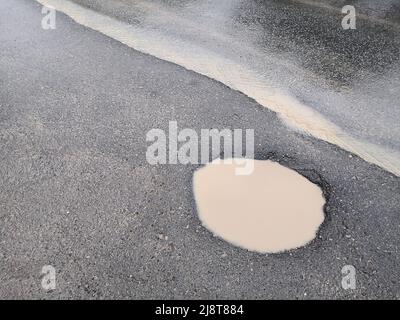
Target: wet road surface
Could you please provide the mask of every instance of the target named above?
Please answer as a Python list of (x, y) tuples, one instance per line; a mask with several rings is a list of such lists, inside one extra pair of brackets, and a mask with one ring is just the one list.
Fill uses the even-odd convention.
[[(136, 51), (106, 36), (76, 23), (63, 14), (57, 13), (57, 30), (41, 30), (41, 6), (33, 1), (2, 0), (0, 4), (1, 25), (0, 34), (0, 222), (0, 298), (346, 298), (399, 298), (399, 257), (400, 223), (399, 178), (333, 145), (290, 129), (272, 112), (240, 93), (222, 84), (173, 64)], [(202, 226), (196, 214), (191, 186), (192, 173), (199, 166), (149, 165), (145, 159), (146, 148), (145, 133), (154, 128), (168, 129), (168, 121), (177, 121), (180, 128), (255, 128), (257, 159), (273, 159), (301, 173), (322, 187), (327, 198), (326, 219), (316, 240), (306, 247), (281, 254), (263, 255), (236, 248), (215, 237)], [(57, 269), (57, 289), (51, 292), (44, 292), (40, 285), (40, 268), (50, 264)], [(357, 271), (357, 289), (345, 291), (341, 286), (341, 268), (346, 265), (354, 265)]]
[[(274, 1), (254, 0), (248, 1), (234, 0), (212, 1), (172, 1), (156, 0), (122, 1), (74, 0), (74, 2), (129, 24), (132, 29), (123, 31), (122, 41), (132, 37), (132, 47), (168, 61), (173, 62), (222, 82), (254, 99), (260, 104), (273, 110), (298, 128), (356, 154), (368, 161), (379, 165), (393, 173), (400, 175), (400, 127), (397, 122), (400, 117), (400, 77), (400, 15), (399, 4), (394, 1), (381, 1), (379, 5), (371, 1), (353, 2), (357, 10), (357, 30), (342, 30), (341, 21), (344, 16), (341, 12), (341, 1), (327, 1), (321, 6), (319, 1)], [(107, 29), (93, 27), (98, 30), (112, 36)], [(41, 1), (53, 5), (61, 1)]]

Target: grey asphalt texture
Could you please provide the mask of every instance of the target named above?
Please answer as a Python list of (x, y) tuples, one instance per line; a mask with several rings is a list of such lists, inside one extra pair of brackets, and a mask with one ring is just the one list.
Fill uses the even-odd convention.
[[(276, 115), (245, 96), (219, 83), (172, 64), (138, 52), (112, 39), (75, 23), (65, 15), (57, 13), (57, 30), (41, 30), (41, 6), (33, 1), (1, 0), (0, 8), (0, 299), (103, 299), (180, 298), (313, 299), (345, 299), (400, 298), (399, 271), (400, 217), (400, 179), (334, 146), (291, 130), (284, 126)], [(168, 129), (168, 121), (177, 121), (180, 128), (192, 128), (198, 131), (203, 128), (254, 128), (256, 137), (256, 159), (274, 159), (299, 172), (322, 187), (327, 198), (326, 219), (316, 239), (306, 247), (279, 254), (262, 255), (237, 248), (215, 237), (201, 225), (196, 213), (191, 186), (192, 173), (200, 166), (168, 165), (150, 166), (146, 160), (146, 133), (153, 128)], [(47, 293), (41, 287), (41, 267), (52, 264), (57, 270), (57, 288)], [(357, 289), (343, 290), (341, 268), (353, 264), (357, 271)]]
[(343, 30), (341, 23), (344, 16), (341, 9), (345, 0), (227, 0), (216, 1), (198, 0), (73, 0), (73, 2), (135, 26), (138, 30), (155, 31), (162, 37), (166, 37), (173, 43), (180, 41), (185, 44), (180, 49), (188, 55), (196, 55), (196, 48), (204, 49), (223, 58), (227, 64), (231, 61), (261, 76), (267, 86), (280, 88), (336, 125), (349, 135), (375, 145), (397, 152), (400, 158), (400, 104), (400, 9), (395, 0), (378, 1), (373, 0), (347, 1), (346, 4), (354, 4), (356, 11), (356, 30)]

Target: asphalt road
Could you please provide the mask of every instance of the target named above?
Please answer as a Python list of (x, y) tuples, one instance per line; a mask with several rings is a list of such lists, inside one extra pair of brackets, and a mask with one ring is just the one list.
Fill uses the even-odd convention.
[[(0, 6), (0, 298), (56, 299), (61, 298), (300, 298), (392, 298), (399, 299), (400, 187), (399, 178), (335, 146), (288, 129), (275, 114), (244, 95), (217, 82), (175, 65), (138, 52), (106, 36), (77, 24), (61, 13), (57, 13), (57, 29), (41, 30), (41, 6), (33, 1), (1, 0)], [(215, 237), (203, 227), (197, 217), (191, 187), (192, 173), (199, 166), (169, 165), (150, 166), (146, 160), (146, 133), (153, 128), (167, 129), (169, 121), (177, 121), (180, 128), (254, 128), (256, 137), (256, 159), (273, 159), (299, 172), (323, 187), (327, 200), (326, 219), (315, 241), (303, 248), (279, 254), (263, 255), (236, 248)], [(56, 268), (57, 288), (46, 293), (41, 286), (41, 269), (46, 264)], [(355, 290), (343, 290), (341, 268), (352, 264), (357, 270), (357, 286)]]
[[(133, 42), (144, 42), (140, 50), (206, 75), (244, 93), (268, 108), (277, 104), (276, 100), (263, 102), (268, 91), (274, 91), (276, 87), (286, 95), (294, 98), (344, 132), (327, 139), (318, 134), (319, 130), (314, 130), (321, 122), (316, 116), (306, 120), (304, 115), (296, 115), (300, 128), (329, 142), (334, 143), (351, 152), (356, 153), (400, 176), (400, 127), (398, 123), (400, 94), (400, 20), (399, 5), (393, 0), (378, 1), (368, 0), (345, 2), (356, 7), (356, 30), (342, 30), (342, 20), (345, 15), (341, 11), (344, 1), (334, 0), (322, 1), (316, 0), (222, 0), (218, 1), (200, 0), (114, 0), (105, 2), (100, 0), (73, 0), (73, 2), (127, 23), (131, 26)], [(288, 106), (281, 106), (275, 109), (282, 114), (290, 113)], [(106, 32), (115, 26), (95, 29)], [(358, 139), (355, 147), (352, 139)]]

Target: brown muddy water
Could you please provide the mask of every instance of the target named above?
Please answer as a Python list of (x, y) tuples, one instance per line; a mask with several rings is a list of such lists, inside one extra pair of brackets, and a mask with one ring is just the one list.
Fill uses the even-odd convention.
[(218, 159), (193, 173), (193, 188), (199, 217), (205, 227), (215, 235), (239, 247), (262, 253), (275, 253), (297, 248), (305, 245), (314, 239), (320, 226), (324, 220), (323, 208), (325, 200), (321, 189), (300, 174), (275, 162), (246, 159), (244, 161), (254, 161), (254, 171), (248, 175), (237, 175), (238, 164), (231, 159), (223, 160)]

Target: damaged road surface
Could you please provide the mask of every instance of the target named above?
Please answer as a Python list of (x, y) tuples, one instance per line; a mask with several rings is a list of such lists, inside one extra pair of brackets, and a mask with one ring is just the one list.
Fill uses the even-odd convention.
[[(206, 298), (213, 299), (322, 298), (326, 299), (377, 298), (399, 299), (400, 191), (399, 177), (336, 146), (290, 128), (274, 113), (243, 94), (213, 80), (174, 64), (137, 51), (111, 38), (77, 23), (61, 12), (57, 12), (57, 29), (44, 31), (41, 27), (42, 6), (34, 0), (1, 0), (0, 8), (0, 299), (79, 299)], [(197, 132), (204, 128), (255, 129), (255, 159), (272, 160), (296, 171), (321, 187), (325, 198), (325, 219), (315, 239), (305, 247), (276, 254), (262, 254), (238, 248), (216, 237), (202, 225), (197, 215), (192, 188), (193, 173), (202, 165), (150, 165), (146, 159), (146, 133), (155, 128), (168, 131), (169, 121), (177, 121), (179, 128), (191, 128)], [(47, 292), (41, 285), (41, 269), (49, 264), (55, 268), (56, 288)], [(356, 287), (346, 290), (342, 287), (343, 268), (350, 265), (356, 269)]]

